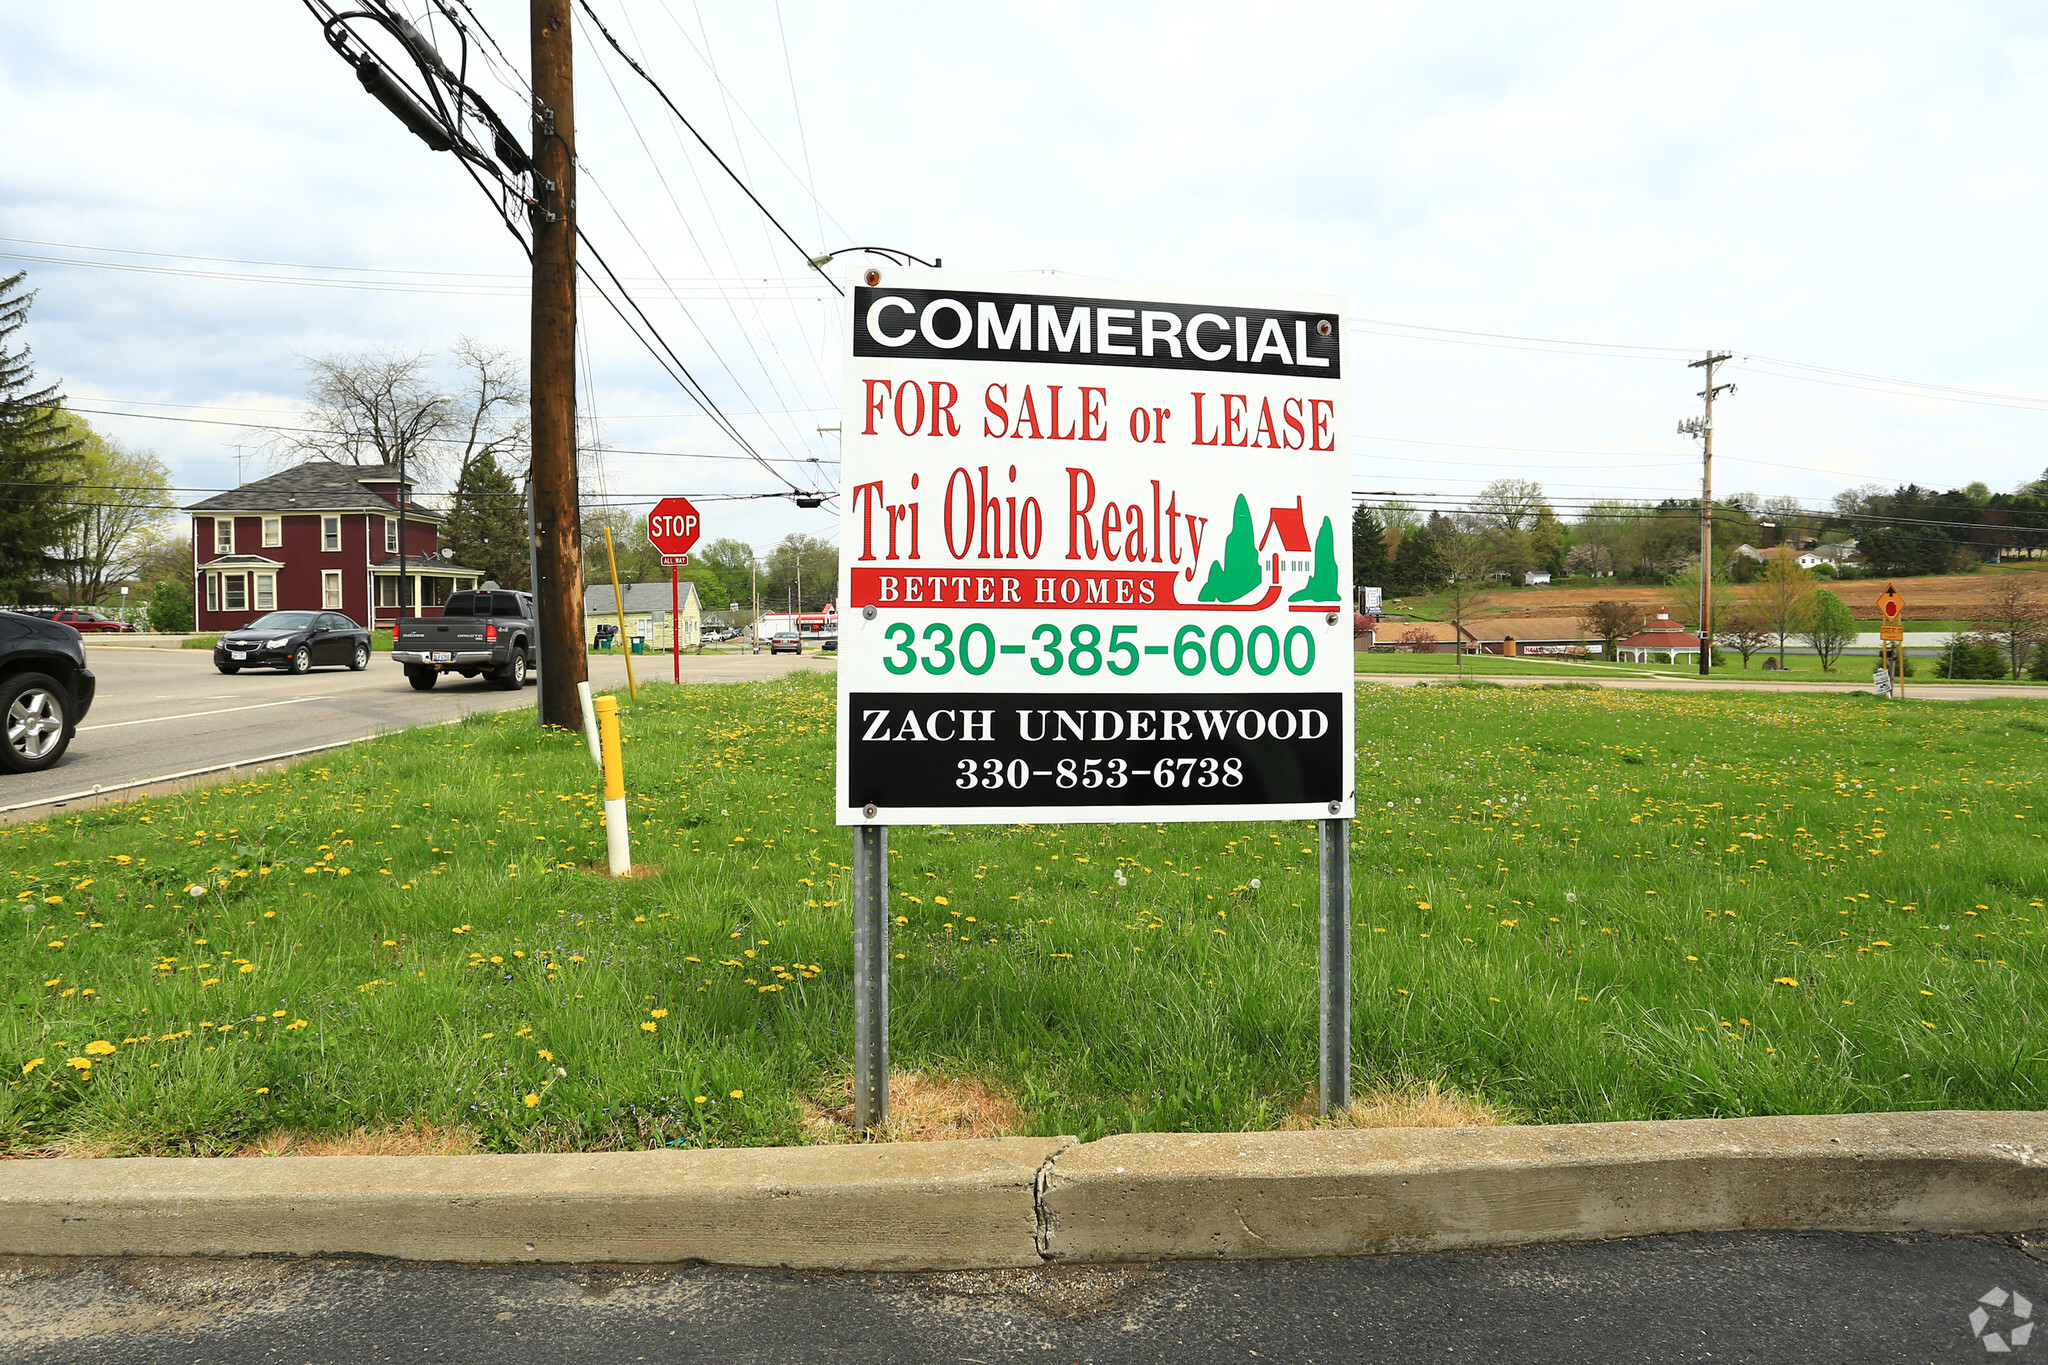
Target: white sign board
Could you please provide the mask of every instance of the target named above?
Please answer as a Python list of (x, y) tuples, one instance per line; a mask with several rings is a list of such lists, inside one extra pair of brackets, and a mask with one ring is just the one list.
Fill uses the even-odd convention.
[(840, 824), (1347, 818), (1353, 813), (1353, 672), (1349, 470), (1341, 297), (884, 266), (852, 280), (843, 426), (837, 801)]

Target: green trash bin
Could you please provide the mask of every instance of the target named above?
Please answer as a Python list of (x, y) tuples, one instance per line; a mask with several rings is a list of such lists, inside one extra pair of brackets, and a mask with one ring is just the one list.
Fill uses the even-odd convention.
[(636, 655), (645, 655), (647, 651), (645, 636), (633, 636), (631, 642), (631, 652)]

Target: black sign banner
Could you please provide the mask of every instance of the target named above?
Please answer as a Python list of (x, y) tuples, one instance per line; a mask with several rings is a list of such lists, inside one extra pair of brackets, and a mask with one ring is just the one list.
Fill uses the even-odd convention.
[(1252, 374), (1334, 380), (1341, 378), (1341, 318), (1331, 314), (1153, 301), (988, 292), (855, 287), (854, 352), (857, 357), (894, 357), (955, 361), (1020, 362)]
[(874, 805), (884, 820), (891, 808), (966, 806), (1090, 807), (1235, 805), (1344, 800), (1343, 745), (1330, 741), (1344, 726), (1341, 693), (1137, 693), (1119, 694), (856, 692), (848, 697), (849, 797), (854, 806)]

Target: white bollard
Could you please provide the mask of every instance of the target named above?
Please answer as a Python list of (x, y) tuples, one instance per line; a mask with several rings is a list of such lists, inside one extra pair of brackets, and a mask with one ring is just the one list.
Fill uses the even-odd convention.
[(610, 872), (614, 877), (629, 875), (632, 865), (623, 776), (623, 763), (616, 698), (608, 695), (595, 699), (602, 748), (605, 821)]
[(599, 731), (590, 685), (586, 680), (577, 683), (576, 688), (581, 708), (590, 755), (594, 763), (603, 764)]

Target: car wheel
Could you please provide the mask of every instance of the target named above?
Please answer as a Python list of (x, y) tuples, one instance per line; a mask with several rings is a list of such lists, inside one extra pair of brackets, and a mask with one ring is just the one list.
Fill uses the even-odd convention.
[(369, 646), (366, 642), (358, 642), (355, 647), (350, 667), (352, 671), (362, 671), (367, 668), (371, 652)]
[(40, 673), (19, 673), (0, 684), (0, 725), (4, 725), (4, 740), (0, 740), (0, 768), (14, 772), (33, 772), (49, 768), (61, 758), (71, 740), (69, 692), (54, 678)]
[(523, 652), (515, 652), (511, 660), (498, 671), (494, 678), (500, 690), (519, 690), (526, 684), (527, 664)]
[(226, 675), (234, 675), (240, 671), (240, 665), (229, 663), (216, 664), (216, 666), (219, 672)]
[(439, 675), (438, 671), (430, 668), (407, 666), (406, 671), (407, 679), (414, 690), (423, 691), (431, 690), (438, 680)]
[(308, 673), (312, 665), (312, 659), (310, 650), (308, 646), (302, 645), (290, 656), (289, 669), (292, 673), (302, 675)]

